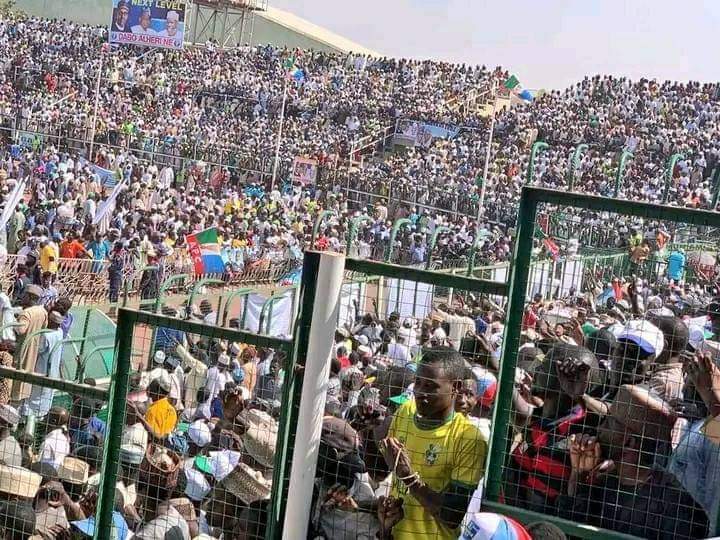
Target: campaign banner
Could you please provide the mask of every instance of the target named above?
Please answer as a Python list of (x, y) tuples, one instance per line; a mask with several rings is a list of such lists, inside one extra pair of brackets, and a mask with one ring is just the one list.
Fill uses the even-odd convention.
[(318, 164), (317, 160), (299, 157), (296, 157), (293, 162), (292, 177), (292, 181), (298, 181), (305, 185), (315, 183), (317, 178), (317, 172)]
[(459, 133), (460, 129), (456, 126), (449, 124), (430, 122), (426, 122), (408, 119), (403, 119), (398, 121), (393, 141), (395, 145), (429, 147), (434, 138), (452, 139)]
[(42, 134), (28, 131), (17, 130), (16, 135), (17, 143), (19, 146), (28, 150), (36, 150), (44, 143), (44, 138)]
[(135, 45), (173, 49), (181, 49), (183, 45), (186, 9), (188, 5), (188, 0), (112, 0), (112, 18), (110, 22), (109, 37), (110, 43)]

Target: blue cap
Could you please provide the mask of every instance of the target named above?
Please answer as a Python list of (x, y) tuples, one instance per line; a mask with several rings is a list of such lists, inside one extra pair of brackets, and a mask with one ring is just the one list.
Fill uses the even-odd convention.
[[(125, 540), (128, 536), (129, 529), (127, 524), (120, 512), (113, 511), (113, 525), (112, 538), (119, 540)], [(95, 517), (92, 516), (84, 520), (70, 522), (73, 526), (88, 537), (93, 537), (95, 529)]]

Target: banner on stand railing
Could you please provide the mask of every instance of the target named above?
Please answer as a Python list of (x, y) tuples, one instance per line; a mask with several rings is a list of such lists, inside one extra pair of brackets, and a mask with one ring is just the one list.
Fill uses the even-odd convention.
[(19, 146), (28, 150), (36, 150), (43, 145), (44, 139), (43, 135), (35, 132), (26, 131), (20, 130), (16, 130), (16, 139)]
[(316, 183), (317, 175), (318, 164), (317, 160), (300, 157), (296, 157), (293, 162), (292, 177), (293, 182), (298, 181), (304, 185)]
[(110, 43), (125, 44), (174, 49), (181, 49), (183, 45), (185, 17), (188, 0), (112, 0), (112, 17), (110, 22), (109, 39)]
[(393, 141), (395, 145), (429, 147), (434, 138), (451, 139), (455, 137), (459, 132), (459, 127), (450, 124), (425, 122), (416, 120), (403, 119), (398, 121)]

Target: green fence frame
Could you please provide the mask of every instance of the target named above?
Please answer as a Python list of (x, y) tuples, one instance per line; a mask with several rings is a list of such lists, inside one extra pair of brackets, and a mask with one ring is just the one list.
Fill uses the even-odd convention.
[[(113, 384), (110, 393), (109, 425), (104, 454), (105, 474), (100, 493), (98, 511), (98, 538), (109, 538), (111, 523), (120, 446), (132, 353), (133, 331), (136, 325), (142, 324), (179, 330), (190, 334), (211, 335), (216, 338), (245, 343), (259, 347), (272, 348), (285, 353), (283, 396), (283, 404), (279, 424), (270, 508), (265, 539), (279, 538), (281, 534), (291, 462), (292, 440), (293, 412), (296, 414), (299, 407), (300, 393), (302, 381), (298, 383), (295, 356), (307, 350), (307, 343), (298, 344), (298, 340), (290, 340), (256, 334), (246, 331), (213, 326), (177, 318), (173, 318), (150, 312), (123, 308), (119, 310), (114, 364), (112, 376)], [(312, 310), (315, 290), (313, 290), (301, 309), (309, 324), (310, 316), (303, 308)]]
[(491, 510), (506, 514), (525, 522), (541, 520), (553, 522), (568, 534), (579, 538), (618, 539), (635, 537), (532, 512), (524, 509), (500, 503), (502, 488), (502, 478), (506, 457), (506, 443), (511, 420), (512, 396), (518, 348), (531, 264), (531, 258), (538, 205), (544, 203), (615, 213), (637, 217), (652, 218), (712, 227), (720, 227), (720, 213), (703, 210), (696, 210), (564, 192), (543, 188), (525, 186), (522, 191), (519, 208), (519, 216), (509, 283), (509, 305), (507, 310), (506, 333), (498, 383), (499, 387), (493, 421), (487, 470), (484, 506)]

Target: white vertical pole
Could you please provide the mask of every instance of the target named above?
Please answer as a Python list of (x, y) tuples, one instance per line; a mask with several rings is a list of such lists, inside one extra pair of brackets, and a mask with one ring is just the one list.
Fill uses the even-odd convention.
[(311, 512), (312, 495), (313, 490), (324, 411), (334, 333), (337, 325), (340, 302), (340, 293), (344, 275), (345, 256), (335, 253), (323, 252), (320, 257), (317, 275), (317, 287), (310, 321), (309, 336), (295, 439), (283, 531), (283, 538), (290, 540), (307, 537), (308, 516)]
[(100, 60), (100, 64), (97, 77), (94, 102), (94, 107), (91, 130), (89, 154), (87, 159), (93, 163), (94, 137), (95, 139), (97, 117), (99, 105), (99, 98), (102, 75), (104, 67), (105, 53), (101, 51)]
[(481, 189), (479, 197), (477, 218), (478, 222), (478, 231), (479, 229), (479, 221), (484, 211), (484, 202), (489, 168), (489, 164), (492, 146), (492, 141), (494, 132), (495, 118), (497, 99), (497, 79), (493, 79), (492, 98), (493, 107), (491, 117), (487, 149), (484, 166)]
[(278, 131), (275, 152), (273, 168), (270, 191), (274, 190), (279, 162), (279, 155), (284, 121), (288, 81), (286, 76), (284, 84), (280, 118)]

